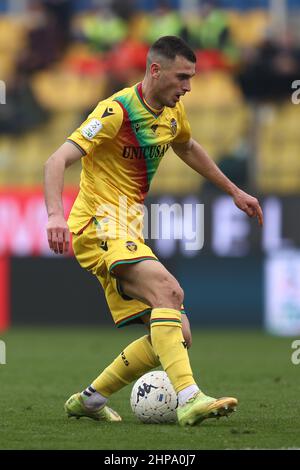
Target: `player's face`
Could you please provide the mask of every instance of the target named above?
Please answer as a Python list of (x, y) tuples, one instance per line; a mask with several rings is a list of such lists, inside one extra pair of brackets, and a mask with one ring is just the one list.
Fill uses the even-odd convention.
[(195, 74), (195, 64), (189, 61), (185, 58), (181, 56), (176, 56), (175, 60), (168, 62), (165, 66), (161, 66), (159, 79), (157, 85), (158, 86), (157, 95), (163, 106), (171, 107), (175, 107), (176, 104), (184, 94), (191, 91), (191, 79)]

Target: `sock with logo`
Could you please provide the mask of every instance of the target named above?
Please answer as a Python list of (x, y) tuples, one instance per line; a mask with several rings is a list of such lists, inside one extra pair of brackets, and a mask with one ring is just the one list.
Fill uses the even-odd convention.
[(151, 339), (154, 351), (157, 355), (163, 368), (168, 375), (171, 382), (177, 394), (188, 386), (196, 385), (194, 379), (185, 342), (182, 333), (181, 312), (174, 309), (164, 308), (156, 308), (152, 310), (150, 322), (151, 328)]
[(160, 364), (154, 352), (148, 335), (146, 335), (129, 344), (110, 365), (95, 379), (91, 385), (92, 389), (105, 398), (116, 392), (125, 386)]
[(83, 400), (84, 404), (85, 407), (90, 410), (94, 410), (99, 408), (105, 405), (108, 400), (107, 399), (107, 398), (98, 393), (91, 385), (90, 386), (86, 388), (82, 393), (81, 391), (81, 396)]
[(199, 387), (196, 385), (191, 385), (182, 390), (178, 393), (178, 402), (180, 406), (184, 405), (184, 404), (198, 392), (199, 392)]

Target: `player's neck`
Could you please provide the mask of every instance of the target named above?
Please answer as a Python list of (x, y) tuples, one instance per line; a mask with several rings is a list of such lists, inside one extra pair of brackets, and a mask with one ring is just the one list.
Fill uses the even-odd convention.
[(142, 92), (143, 98), (147, 105), (151, 108), (158, 114), (162, 112), (164, 107), (161, 103), (156, 97), (155, 94), (152, 89), (151, 84), (147, 79), (146, 76), (142, 82)]

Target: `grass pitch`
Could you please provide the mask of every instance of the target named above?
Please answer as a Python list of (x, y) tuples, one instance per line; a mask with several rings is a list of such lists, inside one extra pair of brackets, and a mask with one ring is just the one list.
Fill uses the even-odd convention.
[(121, 330), (99, 328), (91, 329), (14, 329), (0, 338), (6, 342), (7, 356), (7, 365), (0, 365), (0, 404), (1, 410), (0, 449), (56, 449), (155, 450), (238, 449), (242, 448), (261, 449), (300, 448), (299, 400), (300, 394), (300, 367), (291, 363), (291, 338), (274, 338), (258, 332), (193, 331), (193, 344), (190, 355), (195, 377), (205, 393), (214, 396), (236, 396), (240, 402), (238, 412), (228, 419), (208, 420), (196, 427), (183, 429), (176, 425), (147, 425), (138, 422), (131, 412), (129, 401), (131, 386), (126, 387), (111, 398), (110, 403), (123, 417), (123, 422), (110, 424), (100, 423), (84, 418), (76, 420), (66, 418), (63, 409), (64, 402), (71, 394), (86, 387), (98, 374), (128, 343), (145, 333), (142, 329), (129, 328)]

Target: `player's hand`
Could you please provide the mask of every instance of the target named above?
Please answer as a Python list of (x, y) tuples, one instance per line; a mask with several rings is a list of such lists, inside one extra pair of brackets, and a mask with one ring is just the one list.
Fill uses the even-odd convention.
[(258, 221), (261, 226), (263, 225), (263, 213), (260, 205), (258, 200), (254, 197), (248, 194), (241, 190), (238, 190), (234, 195), (233, 197), (235, 205), (240, 209), (246, 213), (249, 217), (257, 217)]
[(70, 238), (70, 234), (68, 226), (63, 216), (58, 215), (54, 215), (49, 217), (47, 227), (47, 233), (48, 241), (50, 249), (56, 253), (63, 254), (68, 252), (69, 248)]

